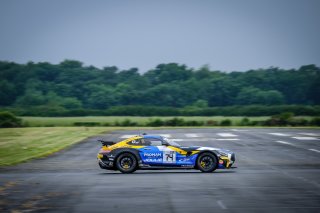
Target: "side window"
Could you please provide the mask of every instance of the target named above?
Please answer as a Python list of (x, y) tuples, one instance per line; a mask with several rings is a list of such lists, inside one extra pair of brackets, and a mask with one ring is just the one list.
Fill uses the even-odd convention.
[(151, 146), (161, 146), (162, 145), (162, 141), (158, 139), (154, 138), (147, 138), (149, 139), (144, 139), (146, 144), (146, 145)]

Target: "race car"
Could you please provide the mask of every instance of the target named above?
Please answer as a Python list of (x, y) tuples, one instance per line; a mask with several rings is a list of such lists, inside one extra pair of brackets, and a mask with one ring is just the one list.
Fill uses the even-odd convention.
[(135, 136), (124, 140), (117, 143), (109, 141), (100, 140), (102, 147), (98, 153), (97, 157), (100, 168), (110, 170), (118, 170), (123, 173), (131, 173), (139, 169), (196, 169), (205, 172), (212, 172), (218, 169), (228, 169), (235, 163), (235, 154), (228, 150), (209, 147), (192, 146), (188, 147), (182, 146), (174, 141), (164, 137), (156, 135), (150, 135), (144, 134), (140, 136)]

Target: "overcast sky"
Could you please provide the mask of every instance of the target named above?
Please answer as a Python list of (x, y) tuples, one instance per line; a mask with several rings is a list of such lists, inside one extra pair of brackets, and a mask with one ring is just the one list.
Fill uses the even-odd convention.
[(253, 68), (266, 68), (272, 66), (284, 68), (296, 68), (306, 64), (315, 64), (320, 65), (320, 0), (314, 0), (157, 0), (50, 0), (0, 0), (0, 60), (7, 60), (22, 63), (30, 61), (47, 61), (53, 63), (58, 63), (65, 59), (74, 59), (82, 61), (87, 65), (93, 65), (99, 67), (115, 65), (122, 69), (137, 67), (142, 73), (161, 63), (177, 62), (196, 68), (208, 63), (211, 69), (229, 71), (243, 71)]

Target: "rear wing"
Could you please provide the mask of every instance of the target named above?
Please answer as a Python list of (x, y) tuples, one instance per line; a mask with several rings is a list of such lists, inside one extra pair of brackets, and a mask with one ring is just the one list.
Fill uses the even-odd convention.
[(116, 144), (115, 142), (111, 141), (97, 140), (101, 142), (103, 146), (110, 146)]

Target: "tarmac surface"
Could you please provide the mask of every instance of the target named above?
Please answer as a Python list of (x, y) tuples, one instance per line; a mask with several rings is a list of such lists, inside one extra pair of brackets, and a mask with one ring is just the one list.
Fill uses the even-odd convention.
[[(209, 128), (207, 129), (188, 129), (148, 130), (147, 134), (162, 134), (183, 145), (195, 145), (216, 147), (229, 149), (236, 153), (236, 168), (224, 170), (217, 170), (212, 173), (202, 173), (196, 170), (141, 170), (131, 174), (122, 174), (118, 172), (99, 169), (96, 159), (97, 152), (101, 146), (96, 137), (92, 137), (80, 143), (46, 158), (35, 160), (15, 166), (0, 169), (0, 212), (152, 212), (260, 212), (320, 212), (320, 129), (258, 128), (241, 128), (237, 129), (227, 128)], [(118, 131), (105, 135), (101, 138), (108, 140), (119, 140), (139, 133), (132, 131)]]

